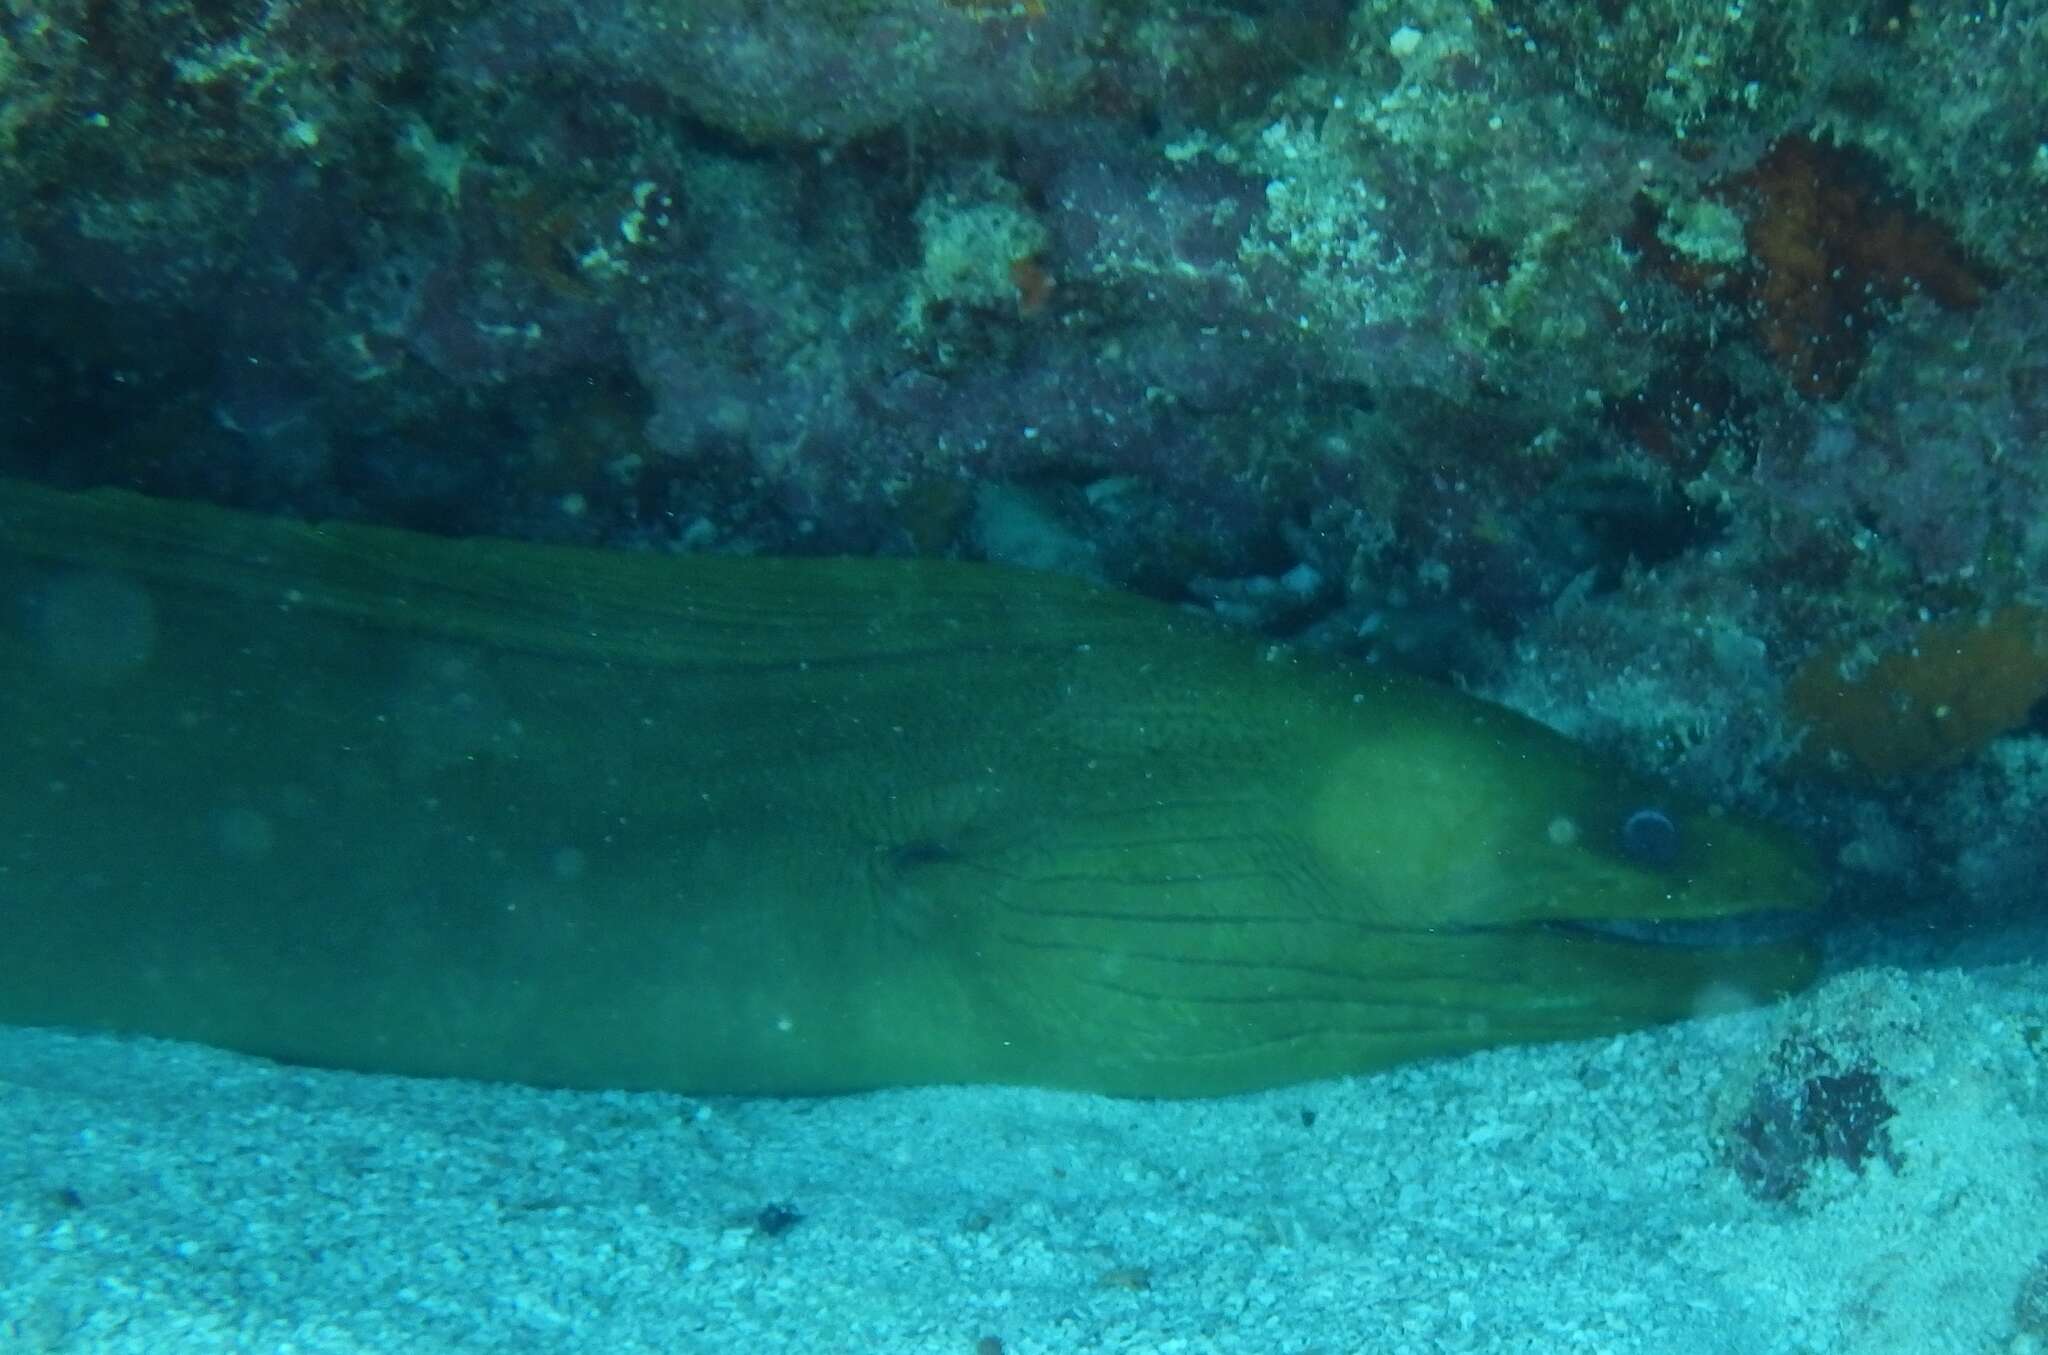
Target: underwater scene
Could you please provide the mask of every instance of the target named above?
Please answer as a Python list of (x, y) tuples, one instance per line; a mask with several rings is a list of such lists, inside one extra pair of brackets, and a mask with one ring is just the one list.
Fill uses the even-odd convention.
[(2048, 1347), (2048, 2), (1849, 0), (15, 0), (0, 24), (0, 1355), (1431, 1355), (2028, 1355)]

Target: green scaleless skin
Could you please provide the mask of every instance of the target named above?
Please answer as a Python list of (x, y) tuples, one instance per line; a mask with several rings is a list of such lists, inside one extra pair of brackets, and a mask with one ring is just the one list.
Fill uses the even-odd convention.
[[(1509, 1042), (1591, 1037), (1785, 993), (1812, 976), (1801, 944), (1681, 948), (1555, 924), (1702, 919), (1815, 906), (1821, 889), (1807, 854), (1772, 829), (1681, 804), (1527, 720), (1446, 689), (1272, 647), (1175, 608), (1054, 576), (931, 561), (739, 559), (625, 554), (272, 520), (111, 492), (80, 495), (0, 483), (0, 724), (9, 765), (0, 789), (0, 1021), (141, 1031), (301, 1062), (407, 1074), (714, 1093), (819, 1093), (940, 1082), (1027, 1083), (1144, 1096), (1226, 1094)], [(1654, 802), (1680, 825), (1678, 857), (1659, 870), (1618, 851), (1618, 824)]]

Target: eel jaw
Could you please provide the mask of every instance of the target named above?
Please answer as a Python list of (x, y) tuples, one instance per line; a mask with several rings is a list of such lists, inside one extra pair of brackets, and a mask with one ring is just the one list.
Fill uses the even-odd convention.
[(1698, 949), (1735, 949), (1785, 945), (1805, 941), (1822, 928), (1822, 911), (1810, 908), (1761, 908), (1707, 917), (1687, 919), (1577, 919), (1538, 923), (1536, 929), (1557, 934), (1585, 936), (1663, 948)]

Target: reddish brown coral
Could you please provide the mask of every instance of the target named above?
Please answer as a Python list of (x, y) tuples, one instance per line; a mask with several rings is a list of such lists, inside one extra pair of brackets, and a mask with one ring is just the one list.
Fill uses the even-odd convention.
[(1750, 304), (1758, 339), (1803, 394), (1830, 401), (1843, 395), (1861, 368), (1881, 303), (1899, 301), (1918, 291), (1950, 310), (1974, 308), (1991, 282), (1987, 270), (1970, 258), (1944, 225), (1916, 210), (1888, 188), (1875, 162), (1852, 148), (1821, 144), (1803, 136), (1783, 137), (1751, 170), (1715, 185), (1710, 194), (1743, 214), (1750, 267), (1733, 277), (1684, 259), (1654, 238), (1654, 213), (1631, 235), (1653, 264), (1683, 287), (1702, 292), (1716, 289)]
[(2024, 725), (2033, 706), (2048, 694), (2048, 615), (2031, 607), (2009, 606), (1984, 621), (1967, 620), (1924, 626), (1909, 649), (1880, 658), (1852, 675), (1844, 676), (1847, 647), (1836, 647), (1812, 656), (1792, 677), (1786, 699), (1794, 718), (1807, 728), (1805, 753), (1824, 769), (1879, 778), (1932, 770), (1962, 762), (1996, 736)]
[(1944, 227), (1887, 194), (1867, 157), (1797, 136), (1780, 140), (1740, 185), (1755, 196), (1745, 238), (1759, 271), (1754, 293), (1759, 337), (1803, 392), (1830, 400), (1841, 395), (1861, 365), (1877, 300), (1897, 302), (1917, 289), (1951, 310), (1975, 307), (1986, 282)]

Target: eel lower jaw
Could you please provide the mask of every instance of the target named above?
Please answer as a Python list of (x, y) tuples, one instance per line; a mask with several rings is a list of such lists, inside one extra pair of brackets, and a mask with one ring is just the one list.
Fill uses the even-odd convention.
[(1822, 910), (1810, 908), (1757, 910), (1697, 919), (1671, 920), (1647, 919), (1609, 919), (1564, 921), (1539, 924), (1541, 931), (1683, 949), (1724, 949), (1781, 945), (1806, 939), (1822, 926)]

